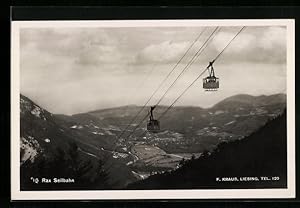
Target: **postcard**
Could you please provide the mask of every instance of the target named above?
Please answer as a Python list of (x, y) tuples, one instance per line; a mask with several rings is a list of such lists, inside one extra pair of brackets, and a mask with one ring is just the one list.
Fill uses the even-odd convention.
[(198, 199), (262, 199), (295, 197), (295, 36), (294, 19), (225, 20), (156, 20), (70, 21), (12, 21), (11, 48), (11, 194), (12, 200), (83, 200)]

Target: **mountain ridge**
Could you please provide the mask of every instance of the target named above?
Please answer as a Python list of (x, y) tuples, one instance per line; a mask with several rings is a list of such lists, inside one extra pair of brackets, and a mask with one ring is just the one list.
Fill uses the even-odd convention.
[[(286, 99), (286, 94), (284, 93), (277, 93), (268, 95), (263, 94), (259, 95), (242, 94), (238, 94), (230, 96), (216, 103), (210, 107), (206, 107), (190, 105), (175, 106), (172, 108), (196, 108), (208, 110), (206, 109), (212, 109), (220, 104), (224, 102), (233, 101), (238, 101), (235, 99), (239, 98), (239, 101), (243, 101), (242, 100), (241, 98), (245, 98), (248, 100), (253, 101), (256, 99), (265, 98), (269, 98), (274, 97), (279, 98), (281, 99), (283, 103)], [(133, 104), (129, 105), (119, 106), (116, 107), (108, 108), (95, 109), (95, 110), (88, 111), (85, 113), (91, 113), (91, 114), (105, 111), (121, 109), (136, 108), (142, 108), (142, 106), (140, 105)], [(158, 105), (158, 107), (162, 108), (166, 108), (169, 106), (165, 105)], [(147, 105), (146, 108), (150, 108), (151, 105)], [(75, 114), (77, 113), (73, 114), (71, 115), (77, 115)], [(83, 113), (78, 113), (81, 114)]]
[[(21, 95), (20, 98), (21, 107), (20, 122), (21, 126), (20, 133), (20, 141), (21, 147), (20, 151), (21, 163), (21, 172), (25, 175), (21, 185), (21, 190), (39, 189), (40, 187), (36, 186), (30, 182), (30, 172), (36, 175), (35, 170), (39, 169), (39, 165), (45, 161), (49, 162), (55, 160), (58, 155), (65, 155), (62, 159), (69, 157), (68, 152), (75, 143), (77, 147), (75, 151), (78, 156), (79, 161), (91, 161), (92, 168), (88, 174), (91, 179), (96, 177), (93, 171), (97, 170), (97, 163), (99, 159), (105, 161), (103, 166), (110, 176), (108, 182), (112, 188), (122, 187), (128, 183), (137, 180), (126, 165), (114, 159), (111, 153), (103, 151), (100, 147), (106, 146), (106, 140), (92, 137), (93, 133), (85, 134), (87, 132), (75, 131), (67, 125), (63, 125), (64, 121), (59, 120), (56, 115), (52, 114), (36, 104), (25, 96)], [(75, 177), (71, 175), (66, 175), (63, 177)], [(53, 188), (50, 183), (47, 188)], [(70, 185), (69, 189), (75, 188)], [(53, 171), (55, 177), (55, 170), (50, 170)], [(84, 187), (89, 188), (93, 187)]]

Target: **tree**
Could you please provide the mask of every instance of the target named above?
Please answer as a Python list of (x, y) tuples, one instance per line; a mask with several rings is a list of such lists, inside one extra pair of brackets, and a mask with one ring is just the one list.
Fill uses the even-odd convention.
[(100, 160), (98, 160), (98, 167), (96, 169), (96, 178), (92, 182), (97, 189), (102, 189), (107, 188), (108, 184), (108, 174), (104, 169), (104, 163)]
[(183, 166), (185, 163), (185, 159), (183, 157), (179, 164), (181, 166)]

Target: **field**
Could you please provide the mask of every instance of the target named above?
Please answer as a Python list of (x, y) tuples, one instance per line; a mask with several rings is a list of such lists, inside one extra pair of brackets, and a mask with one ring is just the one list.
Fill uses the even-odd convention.
[[(131, 166), (135, 173), (145, 174), (145, 172), (152, 173), (161, 172), (178, 168), (179, 166), (180, 161), (184, 159), (189, 159), (191, 158), (193, 154), (192, 153), (170, 154), (167, 153), (163, 150), (158, 147), (149, 145), (139, 144), (140, 145), (136, 145), (131, 148), (131, 153), (136, 156), (137, 159)], [(200, 155), (199, 153), (196, 153), (195, 156), (196, 157)]]

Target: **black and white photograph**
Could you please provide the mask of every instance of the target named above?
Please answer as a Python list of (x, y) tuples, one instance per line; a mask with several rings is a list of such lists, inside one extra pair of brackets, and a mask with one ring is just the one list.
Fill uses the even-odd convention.
[(259, 20), (155, 20), (101, 21), (12, 21), (11, 115), (11, 168), (12, 199), (178, 199), (243, 198), (295, 198), (295, 133), (294, 38), (294, 20)]

